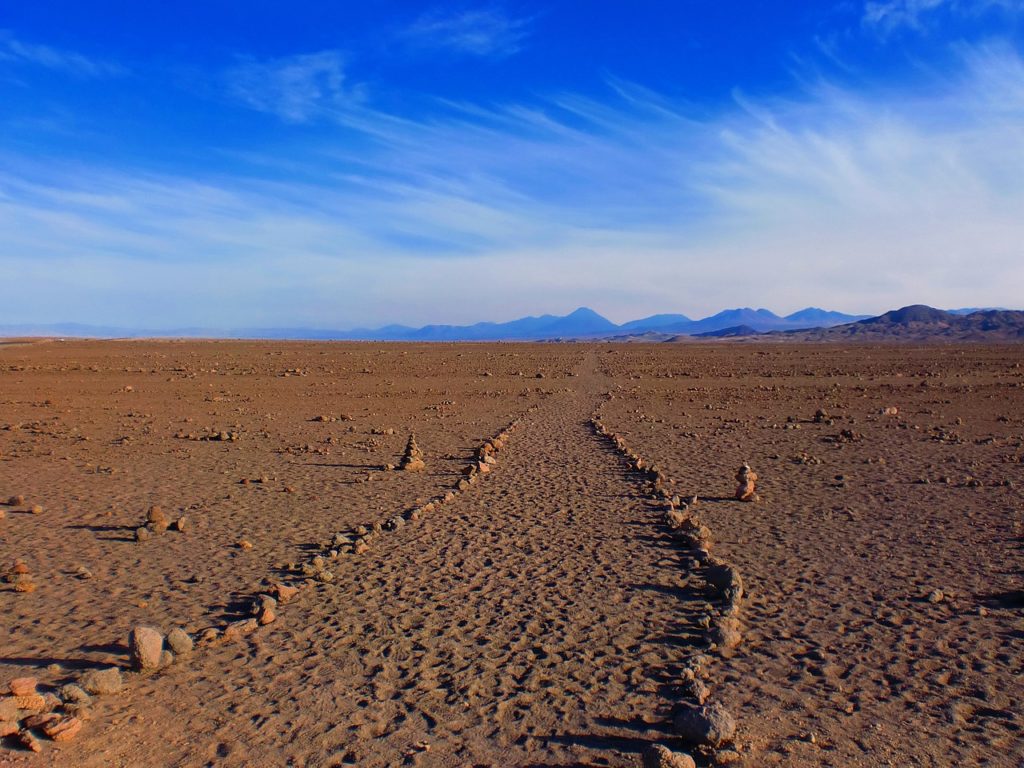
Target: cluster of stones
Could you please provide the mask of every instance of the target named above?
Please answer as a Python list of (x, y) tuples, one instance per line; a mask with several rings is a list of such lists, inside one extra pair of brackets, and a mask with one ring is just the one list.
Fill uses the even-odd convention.
[[(0, 697), (0, 737), (13, 736), (27, 749), (39, 753), (43, 748), (39, 735), (56, 742), (69, 741), (79, 734), (84, 721), (90, 718), (94, 697), (117, 694), (123, 690), (125, 683), (121, 669), (117, 667), (88, 670), (74, 682), (65, 684), (54, 692), (39, 693), (35, 678), (18, 678), (9, 683), (10, 696)], [(128, 639), (132, 668), (137, 672), (145, 674), (163, 669), (191, 653), (194, 647), (193, 639), (181, 628), (172, 629), (166, 637), (156, 628), (140, 626), (132, 629)]]
[(152, 506), (147, 513), (146, 523), (135, 530), (135, 539), (140, 542), (148, 540), (152, 534), (158, 534), (170, 530), (181, 532), (187, 530), (188, 520), (184, 515), (173, 521), (169, 520), (165, 512), (158, 506)]
[(331, 415), (325, 415), (321, 414), (313, 417), (310, 421), (324, 423), (335, 423), (339, 421), (352, 421), (353, 417), (349, 414)]
[(188, 656), (194, 648), (194, 640), (181, 628), (173, 628), (166, 637), (157, 628), (142, 626), (136, 626), (129, 632), (129, 653), (132, 666), (135, 671), (145, 673), (153, 672), (170, 666), (178, 656)]
[[(10, 496), (7, 502), (7, 506), (12, 507), (26, 507), (26, 501), (24, 496), (20, 495)], [(28, 507), (27, 511), (34, 515), (42, 514), (44, 508), (36, 503)], [(4, 519), (6, 512), (4, 509), (0, 509), (0, 520)]]
[(180, 431), (173, 436), (177, 439), (197, 441), (234, 442), (239, 440), (241, 434), (237, 431), (229, 430), (214, 430), (204, 433), (200, 433)]
[(492, 439), (485, 442), (475, 450), (475, 460), (462, 471), (468, 480), (477, 476), (489, 473), (491, 471), (491, 467), (497, 463), (496, 453), (503, 448), (505, 440), (499, 435)]
[(405, 451), (399, 465), (399, 469), (405, 471), (421, 471), (425, 469), (425, 465), (423, 453), (416, 442), (414, 433), (410, 435)]
[(3, 574), (3, 582), (13, 585), (15, 591), (19, 593), (26, 594), (34, 592), (37, 586), (30, 569), (25, 561), (21, 559), (16, 559), (11, 567), (6, 568)]
[(224, 430), (220, 430), (211, 432), (199, 439), (210, 441), (235, 442), (239, 440), (240, 435), (238, 431)]
[(40, 736), (58, 743), (70, 741), (78, 735), (88, 714), (92, 696), (79, 685), (67, 684), (57, 692), (39, 693), (37, 679), (30, 677), (19, 677), (8, 682), (6, 695), (0, 696), (0, 737), (15, 737), (24, 748), (40, 753), (44, 748)]
[(755, 502), (761, 500), (756, 491), (757, 475), (745, 461), (738, 470), (735, 478), (738, 484), (735, 494), (735, 498), (740, 501), (747, 502)]
[[(694, 514), (699, 501), (695, 495), (686, 502), (670, 492), (668, 477), (655, 465), (647, 462), (630, 448), (623, 438), (606, 427), (596, 414), (590, 421), (595, 432), (612, 443), (629, 464), (646, 482), (648, 495), (659, 502), (663, 511), (662, 522), (673, 538), (689, 556), (689, 567), (703, 576), (711, 609), (700, 622), (705, 632), (706, 652), (693, 655), (682, 672), (679, 687), (685, 698), (673, 708), (673, 730), (683, 743), (696, 754), (717, 764), (725, 764), (738, 760), (740, 755), (733, 749), (736, 732), (736, 721), (724, 706), (708, 701), (711, 692), (708, 683), (713, 654), (728, 658), (742, 642), (742, 625), (738, 617), (744, 594), (743, 581), (737, 569), (711, 553), (712, 531)], [(650, 747), (643, 756), (644, 768), (693, 768), (695, 761), (691, 755), (657, 744)], [(756, 497), (755, 484), (758, 477), (745, 464), (736, 477), (743, 473), (743, 497), (748, 491)]]

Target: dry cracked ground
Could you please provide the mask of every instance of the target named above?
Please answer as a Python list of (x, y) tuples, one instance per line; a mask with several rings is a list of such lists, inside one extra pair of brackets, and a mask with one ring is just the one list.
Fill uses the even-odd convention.
[[(128, 665), (127, 635), (134, 625), (201, 630), (238, 618), (247, 598), (319, 550), (335, 534), (406, 512), (452, 489), (482, 442), (516, 422), (493, 470), (437, 509), (375, 538), (367, 552), (330, 561), (333, 577), (280, 606), (278, 620), (239, 639), (209, 645), (153, 675), (127, 674), (124, 692), (97, 698), (79, 737), (30, 754), (9, 737), (0, 748), (0, 765), (637, 766), (649, 743), (677, 745), (671, 725), (681, 671), (700, 646), (706, 596), (636, 474), (588, 422), (599, 407), (604, 424), (668, 476), (671, 493), (701, 498), (695, 509), (714, 534), (714, 552), (739, 568), (746, 583), (743, 644), (711, 668), (711, 695), (736, 715), (738, 766), (1021, 766), (1022, 739), (1024, 394), (1020, 347), (847, 347), (760, 345), (435, 345), (36, 341), (0, 344), (0, 498), (24, 497), (0, 508), (0, 569), (23, 559), (37, 588), (26, 594), (0, 583), (0, 682), (29, 674), (51, 691), (91, 668)], [(137, 542), (135, 533), (153, 504), (190, 524)], [(735, 502), (733, 474), (744, 460), (759, 472), (759, 504)], [(426, 456), (425, 472), (393, 471), (412, 432)]]

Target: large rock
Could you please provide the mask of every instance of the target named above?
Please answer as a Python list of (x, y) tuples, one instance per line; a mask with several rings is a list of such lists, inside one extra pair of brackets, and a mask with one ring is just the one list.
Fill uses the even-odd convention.
[(262, 626), (274, 622), (276, 619), (276, 614), (272, 605), (265, 604), (260, 606), (257, 618), (258, 623)]
[(147, 521), (152, 523), (153, 522), (165, 521), (167, 518), (161, 507), (155, 505), (150, 507), (147, 514)]
[(89, 705), (91, 702), (91, 697), (83, 688), (78, 685), (72, 684), (66, 684), (60, 690), (60, 698), (67, 704)]
[(108, 695), (120, 692), (123, 687), (123, 679), (120, 671), (116, 666), (101, 670), (92, 670), (84, 674), (78, 683), (87, 693), (95, 695)]
[(12, 695), (17, 696), (25, 696), (37, 693), (37, 682), (36, 678), (30, 677), (22, 677), (13, 679), (9, 683), (9, 690)]
[(14, 722), (20, 719), (20, 711), (15, 698), (11, 697), (0, 698), (0, 722)]
[(79, 733), (82, 727), (82, 721), (76, 717), (63, 717), (49, 723), (43, 728), (45, 734), (52, 740), (57, 742), (70, 741)]
[(278, 600), (283, 603), (287, 602), (297, 596), (299, 592), (298, 587), (288, 585), (280, 583), (273, 586), (271, 591)]
[(33, 694), (11, 697), (16, 704), (19, 709), (32, 712), (41, 712), (47, 710), (47, 699), (42, 695), (37, 693)]
[(181, 656), (189, 654), (193, 650), (194, 644), (192, 639), (182, 628), (174, 628), (168, 633), (167, 640), (167, 645), (174, 654)]
[(677, 712), (674, 718), (674, 729), (683, 740), (692, 745), (718, 747), (731, 742), (735, 736), (736, 726), (735, 721), (729, 712), (719, 704), (709, 705), (683, 705)]
[(712, 624), (710, 635), (710, 639), (721, 651), (731, 651), (740, 645), (742, 641), (742, 626), (738, 620), (732, 617), (720, 617)]
[(643, 768), (696, 768), (695, 762), (692, 757), (684, 753), (677, 753), (659, 744), (655, 744), (648, 747), (643, 754)]
[(744, 592), (743, 581), (737, 569), (725, 563), (718, 561), (708, 566), (704, 574), (707, 582), (713, 589), (719, 592), (727, 599), (732, 599), (732, 597), (741, 598)]
[(162, 633), (152, 627), (139, 626), (132, 629), (129, 635), (129, 652), (133, 666), (136, 670), (145, 671), (159, 669), (164, 640)]

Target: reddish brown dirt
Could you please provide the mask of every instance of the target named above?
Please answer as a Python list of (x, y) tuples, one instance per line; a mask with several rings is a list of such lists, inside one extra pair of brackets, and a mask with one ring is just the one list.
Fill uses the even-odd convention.
[[(181, 342), (43, 342), (0, 346), (0, 497), (23, 494), (25, 505), (0, 506), (0, 566), (25, 558), (40, 586), (28, 595), (0, 585), (0, 681), (30, 673), (54, 687), (92, 666), (127, 663), (125, 639), (134, 624), (199, 630), (237, 615), (242, 600), (345, 528), (390, 517), (450, 489), (480, 443), (516, 418), (521, 422), (493, 471), (441, 509), (381, 538), (366, 555), (339, 559), (334, 583), (314, 586), (280, 610), (280, 620), (243, 640), (215, 646), (150, 677), (130, 676), (128, 692), (99, 700), (80, 737), (31, 758), (5, 742), (0, 760), (59, 765), (637, 765), (645, 743), (674, 741), (667, 723), (703, 603), (635, 475), (586, 422), (599, 406), (605, 423), (671, 477), (674, 491), (703, 497), (697, 509), (715, 533), (715, 552), (739, 567), (747, 585), (744, 645), (713, 667), (713, 695), (738, 716), (741, 765), (1020, 765), (1024, 622), (1021, 599), (1024, 382), (1018, 347), (880, 348), (785, 346), (386, 345)], [(133, 533), (153, 503), (193, 525), (136, 543)], [(731, 501), (736, 468), (746, 459), (760, 475), (758, 505)], [(379, 469), (397, 461), (411, 431), (426, 454), (427, 472), (409, 474)], [(238, 433), (235, 441), (195, 439), (221, 431)]]
[[(671, 477), (676, 492), (704, 497), (698, 508), (717, 538), (717, 552), (740, 568), (751, 598), (743, 610), (749, 636), (739, 653), (721, 668), (720, 692), (738, 717), (752, 752), (742, 765), (831, 766), (1024, 765), (1024, 717), (1019, 705), (1024, 693), (1024, 614), (1022, 527), (1024, 503), (1024, 379), (1020, 348), (959, 347), (929, 348), (691, 346), (675, 355), (652, 349), (614, 349), (601, 356), (606, 370), (623, 387), (604, 410), (606, 423)], [(746, 460), (759, 473), (760, 504), (734, 502), (734, 472)], [(926, 599), (936, 588), (946, 595), (940, 603)], [(813, 421), (818, 408), (827, 411), (832, 420)], [(881, 415), (886, 407), (897, 407), (898, 416)]]

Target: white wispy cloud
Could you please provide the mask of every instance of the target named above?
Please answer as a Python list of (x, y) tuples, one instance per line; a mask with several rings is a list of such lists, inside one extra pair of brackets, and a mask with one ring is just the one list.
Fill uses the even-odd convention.
[(619, 321), (657, 311), (712, 312), (726, 306), (755, 305), (788, 312), (813, 303), (847, 311), (880, 311), (919, 301), (939, 306), (1020, 305), (1019, 287), (1024, 284), (1024, 60), (1010, 47), (965, 48), (960, 70), (911, 89), (857, 90), (823, 81), (788, 99), (740, 95), (732, 109), (703, 115), (629, 83), (613, 83), (618, 99), (598, 102), (567, 93), (540, 103), (493, 108), (452, 104), (446, 117), (418, 122), (374, 113), (364, 106), (330, 116), (365, 134), (358, 152), (341, 138), (286, 157), (280, 175), (269, 160), (243, 175), (188, 179), (0, 158), (0, 259), (6, 279), (25, 288), (7, 295), (5, 309), (28, 322), (70, 319), (137, 325), (312, 325), (335, 327), (390, 322), (460, 322), (593, 305)]
[(127, 74), (127, 69), (118, 64), (89, 57), (73, 51), (60, 49), (41, 44), (25, 42), (16, 38), (10, 31), (0, 29), (0, 61), (21, 65), (31, 65), (59, 71), (81, 78), (97, 78), (121, 76)]
[(483, 8), (452, 13), (437, 11), (423, 15), (402, 32), (402, 37), (424, 48), (445, 49), (456, 53), (487, 57), (505, 57), (519, 52), (529, 32), (529, 19), (511, 17), (499, 8)]
[(863, 20), (866, 25), (879, 29), (886, 33), (902, 28), (917, 30), (923, 29), (929, 16), (935, 12), (942, 10), (964, 16), (975, 15), (994, 10), (1006, 12), (1024, 12), (1024, 3), (1020, 0), (868, 0), (864, 6)]
[(328, 50), (264, 60), (245, 58), (224, 73), (228, 94), (240, 103), (255, 110), (274, 114), (289, 122), (304, 122), (334, 110), (359, 103), (363, 97), (362, 86), (347, 83), (345, 67), (346, 59), (340, 51)]
[(889, 30), (903, 26), (914, 28), (920, 28), (922, 15), (941, 7), (950, 5), (950, 0), (879, 0), (865, 3), (863, 19), (866, 24), (881, 27)]

